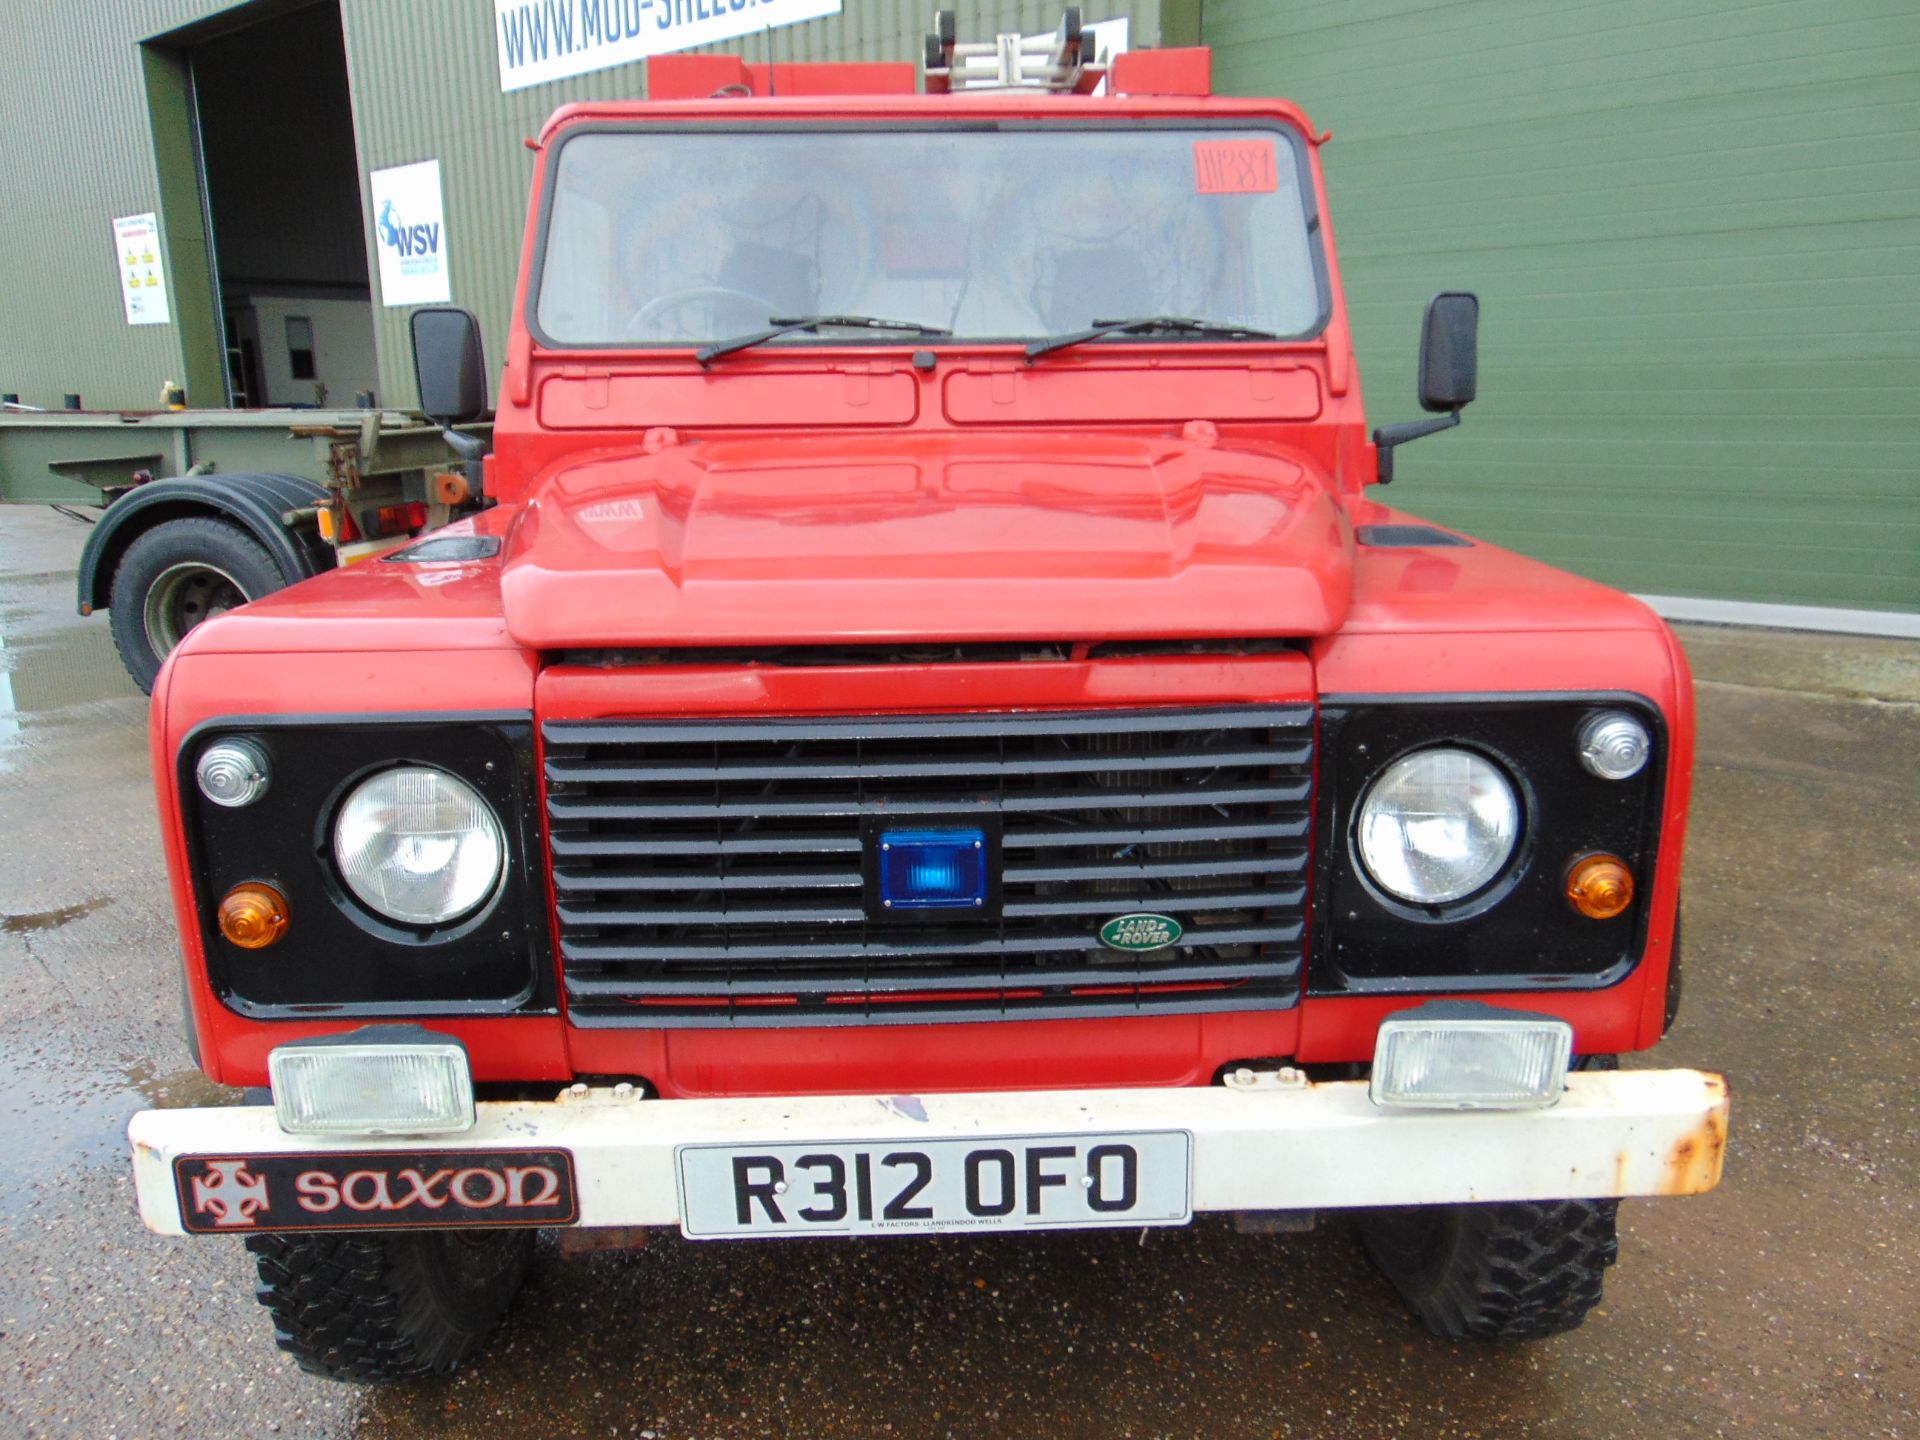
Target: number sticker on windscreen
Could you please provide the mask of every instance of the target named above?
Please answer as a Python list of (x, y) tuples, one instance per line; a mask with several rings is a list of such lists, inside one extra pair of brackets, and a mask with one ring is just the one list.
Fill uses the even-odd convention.
[(1195, 188), (1199, 194), (1273, 193), (1278, 187), (1278, 170), (1273, 140), (1267, 138), (1194, 141)]

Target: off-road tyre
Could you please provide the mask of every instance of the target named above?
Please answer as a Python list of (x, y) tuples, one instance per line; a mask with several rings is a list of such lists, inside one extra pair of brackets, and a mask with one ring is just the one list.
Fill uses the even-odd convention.
[(262, 1234), (246, 1238), (260, 1277), (255, 1296), (271, 1313), (277, 1344), (310, 1373), (355, 1382), (391, 1382), (448, 1374), (473, 1352), (501, 1318), (527, 1275), (535, 1244), (532, 1230), (441, 1230), (380, 1235), (316, 1233)]
[(1359, 1233), (1368, 1252), (1428, 1329), (1439, 1336), (1458, 1339), (1519, 1340), (1543, 1338), (1575, 1329), (1601, 1300), (1604, 1272), (1617, 1260), (1617, 1200), (1572, 1200), (1552, 1202), (1436, 1206), (1364, 1212), (1359, 1218)]
[(1682, 1004), (1684, 987), (1682, 965), (1682, 937), (1684, 913), (1683, 909), (1676, 909), (1669, 961), (1669, 969), (1664, 1003), (1662, 1037), (1670, 1032), (1676, 1020)]
[[(228, 609), (285, 587), (289, 583), (265, 548), (239, 525), (212, 517), (188, 517), (160, 523), (133, 540), (115, 566), (109, 593), (110, 629), (124, 666), (142, 691), (150, 693), (169, 645), (155, 639), (148, 612), (157, 588), (167, 584), (181, 589), (175, 604), (167, 606), (174, 642), (206, 616), (206, 598)], [(196, 575), (208, 580), (197, 614), (193, 586)]]

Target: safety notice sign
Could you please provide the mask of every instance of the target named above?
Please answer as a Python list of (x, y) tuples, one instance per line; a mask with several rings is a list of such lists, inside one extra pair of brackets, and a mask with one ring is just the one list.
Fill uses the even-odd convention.
[(146, 325), (171, 323), (161, 255), (160, 233), (156, 214), (150, 213), (116, 218), (112, 222), (121, 296), (128, 325)]

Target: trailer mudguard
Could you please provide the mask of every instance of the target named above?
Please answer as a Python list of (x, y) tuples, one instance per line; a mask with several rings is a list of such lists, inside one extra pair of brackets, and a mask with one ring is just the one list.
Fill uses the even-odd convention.
[(95, 525), (81, 554), (78, 576), (78, 609), (83, 616), (108, 606), (114, 572), (127, 547), (144, 532), (169, 520), (197, 516), (224, 518), (238, 524), (265, 547), (288, 585), (332, 568), (331, 550), (316, 534), (292, 530), (280, 521), (285, 512), (317, 504), (326, 494), (325, 487), (312, 480), (288, 474), (246, 473), (172, 478), (142, 485), (113, 502)]

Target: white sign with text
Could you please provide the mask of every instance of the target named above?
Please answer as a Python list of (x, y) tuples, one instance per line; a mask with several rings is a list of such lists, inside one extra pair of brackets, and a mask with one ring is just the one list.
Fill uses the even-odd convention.
[(119, 286), (128, 325), (170, 324), (170, 313), (161, 254), (160, 233), (156, 214), (150, 212), (142, 215), (114, 218), (112, 224), (118, 267)]
[(637, 61), (656, 54), (674, 52), (840, 13), (842, 0), (495, 0), (497, 50), (502, 91), (509, 91)]
[(370, 181), (382, 300), (387, 307), (442, 303), (451, 299), (439, 161), (433, 160), (371, 172)]

